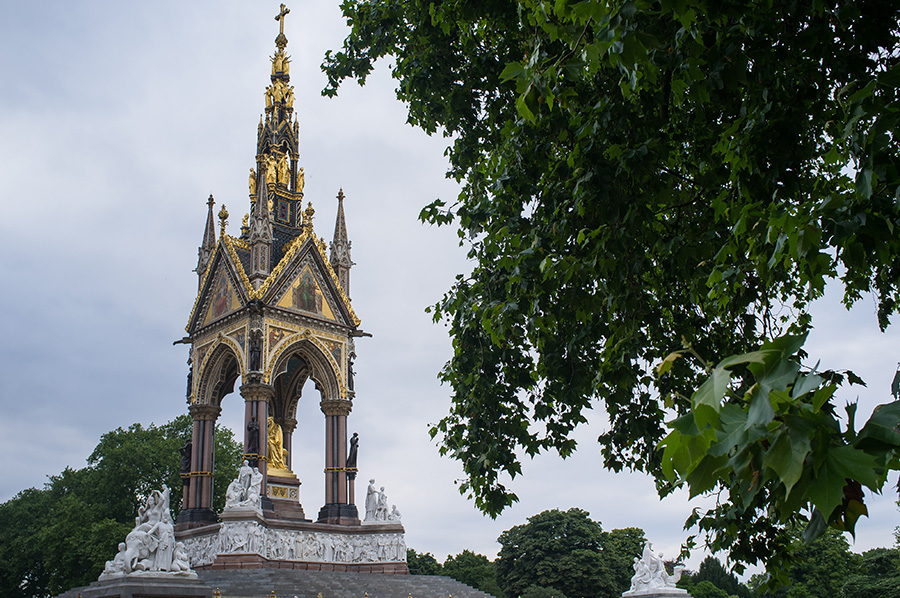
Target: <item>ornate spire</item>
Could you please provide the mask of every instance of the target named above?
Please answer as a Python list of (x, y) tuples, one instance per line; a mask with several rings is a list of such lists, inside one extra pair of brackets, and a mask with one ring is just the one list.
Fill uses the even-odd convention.
[(251, 247), (251, 273), (249, 278), (255, 289), (259, 288), (270, 272), (271, 266), (270, 262), (271, 256), (273, 233), (270, 219), (269, 202), (274, 196), (274, 188), (268, 190), (267, 185), (260, 185), (257, 200), (253, 205), (250, 220), (249, 242)]
[(203, 277), (208, 264), (216, 245), (216, 237), (214, 223), (214, 216), (213, 207), (215, 203), (212, 193), (208, 199), (208, 214), (201, 246), (198, 249), (198, 264), (195, 272), (198, 273), (199, 280), (198, 284), (202, 283)]
[(337, 196), (338, 202), (338, 207), (333, 240), (331, 244), (331, 248), (330, 261), (346, 294), (349, 296), (350, 292), (349, 283), (349, 273), (350, 269), (354, 264), (351, 259), (351, 244), (348, 238), (345, 221), (343, 205), (343, 201), (345, 197), (341, 188)]

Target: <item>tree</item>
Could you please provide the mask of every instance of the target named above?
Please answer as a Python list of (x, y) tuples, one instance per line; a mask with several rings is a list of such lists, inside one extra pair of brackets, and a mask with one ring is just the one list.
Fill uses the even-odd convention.
[(874, 596), (881, 598), (900, 598), (900, 553), (897, 549), (877, 548), (865, 552), (862, 556), (864, 574), (849, 577), (843, 585), (841, 598), (868, 598)]
[(791, 546), (791, 561), (787, 569), (788, 584), (774, 591), (762, 594), (774, 598), (833, 598), (841, 595), (841, 591), (848, 579), (863, 572), (863, 558), (858, 554), (850, 552), (848, 542), (838, 531), (830, 530), (809, 544), (804, 543), (797, 532)]
[[(88, 467), (76, 470), (68, 468), (58, 475), (51, 477), (43, 489), (27, 489), (0, 505), (0, 586), (10, 598), (33, 598), (56, 595), (73, 587), (86, 585), (97, 579), (106, 561), (115, 555), (117, 545), (133, 527), (137, 509), (153, 489), (170, 488), (170, 505), (175, 515), (179, 509), (182, 488), (178, 450), (190, 433), (192, 422), (188, 416), (181, 416), (162, 426), (134, 424), (126, 430), (119, 428), (103, 435), (88, 460)], [(241, 447), (226, 428), (216, 428), (216, 472), (220, 478), (229, 479), (236, 477)]]
[[(506, 596), (520, 596), (531, 586), (551, 588), (573, 598), (589, 596), (593, 598), (601, 597), (618, 598), (629, 586), (630, 574), (623, 585), (619, 568), (621, 559), (627, 559), (630, 564), (643, 547), (643, 532), (629, 528), (620, 534), (604, 533), (599, 522), (591, 520), (587, 512), (576, 507), (565, 511), (549, 510), (530, 517), (527, 523), (503, 532), (498, 539), (501, 549), (496, 563), (497, 581)], [(639, 535), (640, 540), (633, 552), (622, 554), (616, 551), (636, 543), (624, 540)]]
[(441, 574), (447, 576), (498, 598), (503, 598), (504, 595), (497, 582), (495, 564), (483, 555), (477, 554), (465, 549), (463, 552), (455, 556), (448, 556), (441, 568)]
[[(178, 450), (191, 438), (193, 424), (190, 415), (183, 414), (161, 426), (150, 425), (146, 429), (139, 423), (132, 424), (127, 430), (118, 428), (103, 435), (88, 460), (88, 464), (97, 472), (98, 496), (112, 501), (104, 505), (104, 510), (119, 521), (133, 518), (138, 508), (154, 489), (170, 487), (170, 506), (174, 516), (181, 509), (182, 485)], [(243, 447), (236, 442), (232, 430), (216, 425), (214, 456), (216, 482), (213, 491), (213, 509), (220, 512), (224, 507), (227, 484), (237, 477)]]
[(442, 575), (442, 566), (430, 552), (420, 554), (413, 549), (407, 549), (407, 564), (410, 574), (415, 575)]
[(456, 225), (474, 265), (433, 309), (436, 320), (448, 320), (455, 353), (440, 375), (454, 394), (450, 413), (432, 429), (444, 452), (461, 461), (467, 476), (460, 489), (492, 516), (518, 499), (506, 484), (522, 472), (519, 456), (554, 449), (564, 458), (576, 448), (570, 432), (585, 420), (584, 410), (603, 402), (611, 428), (599, 438), (605, 468), (645, 470), (655, 476), (663, 493), (684, 485), (694, 494), (722, 490), (721, 508), (688, 519), (739, 564), (766, 559), (772, 571), (787, 554), (790, 526), (809, 521), (809, 541), (831, 526), (851, 530), (865, 508), (862, 486), (878, 492), (897, 463), (899, 407), (896, 401), (876, 412), (860, 432), (836, 417), (836, 386), (854, 376), (800, 369), (806, 332), (813, 326), (806, 308), (831, 279), (840, 281), (848, 307), (868, 292), (874, 296), (882, 329), (898, 309), (900, 266), (900, 168), (898, 86), (900, 82), (900, 5), (877, 0), (761, 3), (744, 0), (483, 1), (345, 0), (342, 7), (351, 29), (341, 51), (325, 55), (330, 96), (347, 77), (364, 83), (376, 60), (390, 55), (399, 99), (408, 104), (410, 124), (451, 137), (449, 175), (465, 183), (454, 205), (437, 200), (421, 212), (425, 222)]
[(686, 583), (679, 583), (679, 587), (687, 589), (695, 598), (699, 598), (698, 594), (705, 590), (696, 590), (704, 581), (723, 592), (725, 596), (736, 596), (740, 598), (751, 598), (751, 593), (748, 587), (741, 583), (734, 574), (725, 569), (719, 560), (712, 556), (707, 556), (701, 563), (696, 573), (682, 578)]
[(518, 598), (567, 598), (563, 593), (553, 588), (534, 585), (530, 585)]

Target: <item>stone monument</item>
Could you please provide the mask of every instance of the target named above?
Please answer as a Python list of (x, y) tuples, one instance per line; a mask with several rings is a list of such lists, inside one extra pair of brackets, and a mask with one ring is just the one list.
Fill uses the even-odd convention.
[[(351, 245), (346, 230), (343, 189), (337, 191), (337, 213), (330, 253), (314, 229), (314, 205), (304, 195), (305, 172), (300, 165), (300, 126), (294, 110), (285, 22), (290, 11), (281, 4), (274, 52), (248, 187), (249, 210), (238, 238), (226, 233), (228, 213), (222, 205), (217, 236), (213, 199), (211, 195), (196, 269), (199, 287), (183, 338), (179, 342), (190, 346), (188, 403), (193, 422), (192, 441), (183, 458), (183, 506), (174, 530), (194, 569), (258, 567), (408, 574), (404, 533), (397, 508), (390, 509), (383, 487), (375, 498), (375, 508), (364, 526), (355, 502), (359, 435), (348, 438), (348, 421), (356, 394), (353, 372), (357, 338), (371, 336), (363, 330), (350, 302)], [(299, 401), (311, 399), (317, 390), (325, 431), (324, 500), (315, 517), (308, 517), (300, 496), (301, 481), (293, 470), (299, 455), (292, 448)], [(244, 448), (239, 476), (228, 485), (226, 506), (221, 514), (214, 511), (212, 501), (214, 482), (214, 428), (224, 400), (240, 400), (244, 407)], [(238, 389), (240, 397), (228, 396)]]
[(686, 590), (679, 588), (675, 585), (683, 572), (683, 567), (677, 566), (671, 576), (667, 572), (661, 555), (653, 555), (651, 542), (646, 542), (641, 558), (635, 557), (633, 566), (635, 573), (631, 581), (631, 588), (622, 594), (623, 598), (637, 597), (644, 598), (658, 598), (689, 597), (690, 595)]
[(126, 536), (125, 541), (118, 544), (118, 552), (112, 560), (107, 561), (98, 581), (83, 589), (79, 594), (84, 598), (131, 598), (137, 596), (177, 596), (189, 598), (209, 598), (213, 591), (200, 581), (196, 573), (191, 570), (188, 553), (184, 543), (176, 541), (173, 522), (169, 510), (169, 489), (162, 491), (153, 491), (139, 511), (134, 527)]

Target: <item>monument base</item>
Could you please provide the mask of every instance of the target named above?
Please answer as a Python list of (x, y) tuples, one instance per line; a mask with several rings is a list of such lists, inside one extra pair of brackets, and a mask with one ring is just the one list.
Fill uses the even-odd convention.
[(200, 527), (216, 523), (218, 520), (218, 516), (212, 509), (206, 508), (189, 508), (182, 509), (177, 518), (175, 528), (177, 530), (189, 529), (195, 527)]
[(291, 472), (290, 476), (282, 474), (276, 475), (270, 474), (267, 481), (266, 498), (272, 506), (273, 517), (277, 519), (304, 521), (309, 521), (306, 517), (300, 501), (300, 488), (301, 482)]
[(193, 574), (193, 578), (173, 575), (162, 575), (132, 574), (123, 576), (104, 579), (93, 583), (78, 592), (82, 598), (212, 598), (213, 590), (205, 584)]
[(667, 587), (665, 588), (653, 588), (643, 589), (636, 591), (628, 591), (622, 594), (622, 598), (692, 598), (686, 589)]
[(403, 525), (396, 521), (377, 525), (353, 526), (270, 519), (258, 511), (229, 510), (223, 513), (221, 523), (176, 532), (176, 540), (183, 542), (192, 570), (211, 569), (278, 568), (304, 570), (407, 574), (405, 535)]
[(322, 523), (340, 525), (348, 525), (353, 526), (360, 525), (360, 522), (357, 507), (353, 504), (330, 503), (323, 506), (319, 511), (317, 522)]

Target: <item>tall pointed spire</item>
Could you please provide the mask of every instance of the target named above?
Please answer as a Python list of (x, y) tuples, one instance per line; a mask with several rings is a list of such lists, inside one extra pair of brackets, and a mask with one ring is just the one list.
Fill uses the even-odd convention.
[(212, 193), (208, 199), (208, 214), (202, 243), (198, 250), (198, 264), (196, 270), (199, 280), (198, 285), (202, 282), (206, 269), (216, 245), (216, 236), (215, 232), (213, 207), (215, 203)]
[(345, 197), (341, 187), (337, 196), (338, 202), (338, 207), (333, 240), (331, 244), (331, 253), (329, 259), (341, 285), (348, 297), (350, 296), (349, 277), (349, 273), (350, 269), (354, 264), (351, 259), (351, 244), (348, 238), (346, 227), (343, 203)]
[(273, 235), (269, 208), (270, 194), (274, 197), (274, 189), (268, 190), (267, 185), (260, 181), (257, 185), (258, 192), (256, 200), (252, 207), (250, 221), (249, 242), (251, 249), (251, 273), (249, 278), (255, 289), (259, 288), (268, 276), (271, 270), (271, 255)]

